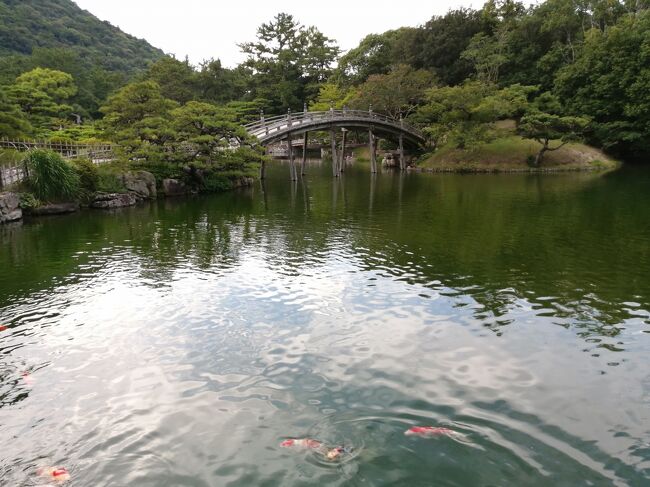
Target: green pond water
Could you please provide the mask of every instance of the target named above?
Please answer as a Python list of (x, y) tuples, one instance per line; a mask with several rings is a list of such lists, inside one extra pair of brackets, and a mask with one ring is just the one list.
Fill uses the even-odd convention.
[[(311, 163), (304, 181), (290, 183), (286, 166), (275, 162), (264, 185), (225, 194), (159, 201), (124, 210), (37, 219), (0, 227), (0, 325), (8, 326), (0, 335), (0, 486), (30, 486), (48, 483), (34, 474), (39, 465), (63, 465), (71, 472), (70, 486), (611, 486), (650, 486), (650, 170), (632, 168), (605, 175), (447, 175), (382, 173), (372, 178), (366, 166), (351, 167), (340, 180), (332, 180), (329, 164)], [(279, 446), (286, 438), (311, 438), (348, 449), (339, 461), (327, 461), (319, 451), (296, 451)], [(460, 434), (423, 438), (403, 435), (411, 426), (445, 426)]]

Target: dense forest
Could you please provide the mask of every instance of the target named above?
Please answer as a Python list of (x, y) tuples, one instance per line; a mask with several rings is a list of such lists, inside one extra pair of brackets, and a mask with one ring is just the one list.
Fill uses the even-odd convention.
[(545, 153), (573, 140), (584, 140), (626, 160), (647, 159), (650, 147), (650, 0), (549, 0), (533, 6), (510, 0), (488, 0), (481, 9), (456, 9), (416, 26), (366, 36), (355, 48), (343, 54), (335, 42), (315, 27), (303, 26), (291, 15), (281, 14), (259, 27), (257, 38), (238, 45), (248, 58), (239, 67), (225, 68), (216, 57), (196, 65), (167, 56), (86, 13), (67, 0), (1, 0), (0, 5), (0, 136), (40, 137), (79, 140), (99, 139), (119, 142), (130, 153), (158, 160), (178, 157), (176, 147), (190, 140), (200, 148), (195, 156), (206, 163), (223, 152), (213, 140), (245, 139), (239, 124), (257, 117), (261, 109), (272, 115), (307, 106), (313, 110), (345, 107), (374, 110), (421, 125), (436, 148), (451, 145), (464, 150), (495, 138), (494, 123), (505, 120), (514, 122), (518, 135), (539, 142), (540, 152), (531, 164), (540, 165)]

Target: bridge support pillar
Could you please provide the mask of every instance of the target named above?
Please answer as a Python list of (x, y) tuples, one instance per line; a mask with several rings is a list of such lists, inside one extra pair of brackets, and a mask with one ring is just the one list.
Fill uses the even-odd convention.
[(297, 180), (297, 179), (294, 154), (292, 138), (290, 134), (287, 138), (288, 146), (288, 152), (290, 167), (290, 179), (293, 181)]
[(336, 133), (334, 128), (332, 127), (330, 130), (331, 147), (332, 155), (332, 159), (333, 177), (339, 177), (338, 166), (338, 162), (336, 142)]
[(346, 139), (347, 131), (346, 129), (342, 129), (342, 134), (341, 151), (339, 161), (339, 173), (340, 173), (344, 172), (345, 168), (345, 161)]
[(406, 168), (405, 156), (404, 151), (403, 134), (399, 134), (399, 156), (400, 170), (405, 172)]
[(308, 132), (304, 132), (303, 143), (303, 149), (301, 165), (301, 175), (307, 174), (306, 173), (306, 160), (307, 156), (308, 138)]
[(376, 147), (376, 142), (372, 128), (369, 131), (369, 143), (370, 157), (371, 169), (371, 173), (377, 173)]

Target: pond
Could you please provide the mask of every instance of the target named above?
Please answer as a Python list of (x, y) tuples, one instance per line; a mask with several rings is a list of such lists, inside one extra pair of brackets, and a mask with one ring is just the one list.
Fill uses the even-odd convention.
[[(374, 176), (359, 162), (334, 181), (329, 165), (313, 161), (303, 181), (289, 182), (287, 166), (275, 162), (262, 185), (226, 194), (164, 200), (116, 212), (88, 212), (0, 227), (0, 326), (0, 428), (2, 485), (27, 486), (46, 483), (34, 474), (39, 466), (64, 465), (72, 476), (69, 486), (550, 486), (643, 486), (650, 476), (650, 170), (631, 168), (608, 174), (520, 175), (450, 175), (382, 173)], [(320, 449), (282, 448), (280, 443), (291, 438), (308, 438), (345, 449), (339, 459), (327, 460)], [(455, 432), (427, 437), (403, 434), (414, 426), (445, 427)]]

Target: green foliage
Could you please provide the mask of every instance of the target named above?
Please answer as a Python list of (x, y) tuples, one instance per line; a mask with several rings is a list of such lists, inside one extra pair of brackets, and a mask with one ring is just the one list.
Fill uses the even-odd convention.
[(100, 177), (97, 166), (91, 161), (87, 159), (78, 159), (74, 161), (73, 166), (78, 176), (81, 190), (87, 193), (92, 193), (98, 190)]
[(239, 66), (233, 69), (224, 68), (219, 59), (211, 59), (201, 63), (199, 72), (197, 73), (198, 99), (207, 102), (221, 104), (230, 102), (240, 100), (248, 96), (248, 87), (252, 74), (251, 70), (244, 66)]
[(368, 80), (358, 87), (355, 94), (350, 101), (351, 107), (359, 109), (367, 109), (372, 105), (373, 109), (386, 114), (396, 119), (401, 116), (406, 117), (417, 108), (418, 104), (425, 100), (425, 90), (434, 84), (434, 76), (429, 72), (422, 70), (415, 70), (407, 65), (397, 65), (387, 75), (372, 75)]
[(197, 98), (198, 85), (197, 74), (190, 64), (188, 58), (184, 61), (180, 61), (172, 57), (165, 56), (152, 65), (145, 75), (146, 79), (156, 82), (160, 88), (161, 95), (166, 98), (180, 103), (184, 103)]
[(382, 34), (371, 34), (365, 37), (356, 48), (352, 49), (339, 59), (337, 75), (344, 84), (359, 84), (368, 79), (371, 75), (386, 74), (390, 72), (391, 66), (405, 62), (405, 58), (410, 57), (408, 52), (413, 41), (411, 38), (417, 29), (403, 28), (396, 30), (388, 31)]
[(131, 73), (144, 69), (148, 63), (161, 57), (163, 53), (146, 42), (124, 33), (107, 22), (101, 21), (87, 11), (81, 9), (72, 0), (1, 0), (0, 5), (0, 56), (15, 55), (29, 56), (38, 47), (69, 49), (81, 58), (88, 60), (91, 64), (112, 72)]
[(290, 15), (280, 12), (271, 22), (262, 24), (258, 29), (256, 42), (250, 42), (239, 45), (248, 58), (243, 65), (253, 71), (252, 88), (253, 97), (263, 98), (269, 100), (269, 113), (283, 113), (289, 108), (299, 111), (304, 103), (315, 96), (321, 83), (325, 82), (330, 75), (339, 50), (334, 41), (328, 38), (314, 27), (304, 27)]
[(72, 111), (72, 107), (66, 103), (76, 94), (77, 88), (71, 75), (59, 71), (43, 68), (36, 68), (19, 76), (13, 85), (8, 89), (9, 99), (19, 107), (35, 128), (46, 129), (58, 125), (65, 124)]
[(182, 169), (182, 166), (177, 163), (169, 161), (153, 160), (149, 159), (149, 160), (142, 159), (140, 160), (136, 160), (129, 163), (130, 168), (134, 170), (142, 170), (147, 171), (153, 174), (159, 186), (163, 179), (182, 179), (186, 176)]
[(173, 139), (174, 135), (170, 121), (170, 111), (176, 107), (177, 103), (162, 96), (160, 86), (151, 80), (127, 85), (110, 98), (101, 109), (105, 116), (103, 123), (106, 130), (106, 135), (114, 141), (119, 143), (125, 152), (125, 156), (131, 158), (146, 158), (159, 160), (163, 157), (166, 150), (166, 145)]
[(508, 61), (508, 31), (504, 28), (500, 28), (494, 35), (490, 36), (483, 33), (476, 34), (471, 40), (467, 48), (461, 55), (461, 59), (465, 59), (471, 62), (475, 69), (479, 80), (488, 83), (497, 83), (499, 79), (500, 68)]
[(42, 137), (47, 140), (73, 143), (92, 144), (99, 144), (106, 143), (107, 139), (103, 130), (96, 124), (86, 124), (82, 125), (76, 125), (60, 128), (54, 130), (42, 131)]
[(464, 148), (471, 144), (483, 141), (486, 136), (486, 124), (485, 110), (478, 110), (486, 97), (496, 95), (496, 86), (474, 81), (453, 87), (435, 87), (427, 91), (426, 95), (427, 103), (422, 106), (414, 116), (414, 120), (426, 126), (428, 134), (432, 137), (435, 144), (439, 146), (451, 141), (459, 148)]
[[(558, 115), (536, 111), (532, 111), (521, 119), (518, 129), (518, 133), (523, 136), (538, 141), (542, 146), (534, 162), (534, 166), (540, 166), (545, 152), (557, 150), (572, 141), (576, 141), (580, 139), (589, 122), (588, 119), (580, 117), (562, 117)], [(555, 147), (550, 146), (551, 140), (558, 140), (560, 144)]]
[(329, 82), (322, 85), (316, 99), (310, 103), (309, 108), (310, 111), (325, 111), (330, 109), (331, 107), (335, 109), (342, 109), (350, 104), (356, 94), (355, 90), (348, 90), (332, 82)]
[(2, 87), (0, 87), (0, 137), (13, 138), (21, 138), (32, 132), (32, 127), (25, 115), (17, 104), (10, 101)]
[(54, 152), (41, 150), (36, 150), (28, 153), (25, 159), (25, 163), (28, 173), (27, 184), (38, 199), (45, 201), (61, 199), (74, 199), (79, 195), (80, 187), (80, 182), (79, 177), (73, 167), (62, 159), (60, 155)]
[(426, 126), (425, 130), (432, 138), (437, 145), (451, 143), (454, 147), (463, 149), (489, 141), (493, 135), (492, 124), (500, 120), (509, 119), (519, 120), (530, 108), (529, 97), (537, 91), (537, 87), (514, 85), (500, 90), (493, 84), (489, 84), (478, 81), (470, 81), (460, 86), (432, 88), (427, 93), (427, 103), (421, 107), (412, 119)]
[(594, 134), (605, 146), (622, 154), (637, 156), (650, 154), (650, 11), (646, 10), (636, 15), (624, 16), (618, 23), (603, 32), (596, 29), (589, 32), (583, 46), (581, 56), (572, 64), (565, 67), (559, 71), (556, 82), (557, 93), (566, 103), (570, 112), (590, 116), (594, 121)]
[(456, 10), (452, 10), (443, 16), (435, 16), (416, 32), (411, 45), (414, 68), (433, 70), (443, 84), (460, 84), (472, 74), (472, 65), (470, 61), (461, 57), (461, 53), (467, 48), (471, 40), (476, 34), (483, 33), (490, 34), (489, 27), (481, 12), (470, 9), (461, 8)]
[(117, 174), (109, 173), (99, 173), (97, 187), (97, 191), (109, 193), (123, 193), (127, 191), (122, 181)]
[(36, 198), (34, 194), (27, 192), (21, 192), (20, 195), (20, 206), (22, 210), (26, 210), (28, 211), (37, 208), (42, 204), (40, 200)]
[(24, 153), (16, 150), (10, 149), (0, 149), (0, 167), (5, 166), (10, 167), (16, 166), (23, 162), (24, 157)]

